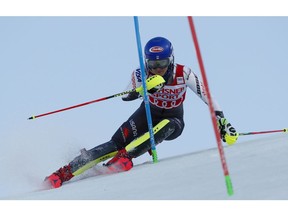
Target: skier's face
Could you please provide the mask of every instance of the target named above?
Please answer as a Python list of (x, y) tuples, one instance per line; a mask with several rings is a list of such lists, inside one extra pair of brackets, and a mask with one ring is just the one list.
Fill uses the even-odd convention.
[(164, 68), (168, 67), (170, 63), (170, 59), (168, 58), (163, 58), (165, 59), (160, 59), (154, 60), (146, 59), (146, 63), (148, 67), (148, 68), (153, 69), (160, 68)]
[(164, 67), (166, 68), (158, 68), (152, 69), (150, 70), (152, 74), (157, 75), (159, 75), (163, 77), (167, 71), (168, 69), (168, 67)]
[(157, 75), (164, 76), (164, 75), (167, 71), (168, 67), (170, 63), (170, 59), (168, 58), (164, 58), (166, 59), (156, 60), (151, 60), (147, 59), (146, 62), (147, 67), (150, 69), (151, 73)]

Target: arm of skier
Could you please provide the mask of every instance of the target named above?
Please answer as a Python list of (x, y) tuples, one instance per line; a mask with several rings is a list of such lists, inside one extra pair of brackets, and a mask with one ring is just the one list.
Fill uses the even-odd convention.
[[(134, 70), (131, 75), (131, 79), (129, 85), (128, 83), (127, 89), (135, 89), (141, 86), (142, 85), (141, 72), (139, 68), (135, 70)], [(134, 91), (128, 94), (123, 96), (122, 99), (124, 101), (131, 101), (139, 98), (142, 96), (139, 93), (139, 92)]]
[[(136, 90), (134, 91), (129, 93), (127, 97), (123, 97), (121, 98), (125, 101), (129, 101), (134, 100), (142, 96), (143, 98), (144, 91), (141, 80), (141, 78), (138, 78), (137, 75), (138, 70), (136, 70), (136, 74), (134, 71), (132, 74), (132, 79), (129, 86)], [(158, 91), (162, 89), (164, 85), (165, 81), (163, 77), (158, 75), (152, 75), (154, 76), (149, 76), (146, 80), (146, 86), (148, 94), (153, 94)]]
[[(229, 123), (225, 117), (223, 112), (218, 103), (212, 97), (212, 101), (216, 116), (220, 134), (221, 136), (222, 141), (228, 143), (226, 144), (230, 145), (234, 144), (237, 141), (239, 134), (237, 133), (235, 128)], [(186, 81), (187, 86), (197, 95), (207, 104), (208, 104), (208, 100), (206, 92), (204, 86), (202, 82), (194, 72), (189, 68), (185, 67), (184, 70), (184, 74)]]

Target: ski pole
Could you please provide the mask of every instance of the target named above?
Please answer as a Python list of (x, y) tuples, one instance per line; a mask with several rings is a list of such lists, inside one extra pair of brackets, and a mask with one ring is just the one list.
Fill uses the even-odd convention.
[(137, 90), (134, 89), (130, 90), (116, 94), (106, 97), (105, 97), (98, 99), (94, 100), (79, 104), (65, 108), (64, 108), (57, 110), (49, 112), (42, 114), (29, 117), (28, 120), (30, 120), (45, 116), (53, 114), (60, 112), (61, 112), (72, 109), (87, 105), (98, 102), (112, 98), (122, 96), (131, 92), (135, 91)]
[[(141, 85), (140, 87), (122, 92), (120, 93), (94, 100), (79, 104), (65, 108), (64, 108), (50, 112), (49, 112), (42, 114), (29, 117), (28, 120), (34, 119), (45, 116), (72, 109), (87, 105), (98, 102), (113, 98), (125, 95), (126, 94), (133, 92), (137, 92), (141, 94), (142, 94), (143, 90), (143, 88)], [(162, 85), (165, 81), (162, 76), (157, 75), (156, 75), (149, 77), (146, 81), (147, 85), (149, 85), (148, 91), (149, 90), (150, 90), (157, 86)]]
[(281, 132), (288, 133), (288, 128), (283, 128), (285, 129), (277, 130), (265, 131), (253, 132), (239, 133), (239, 136), (250, 135), (265, 134), (270, 133), (274, 133)]

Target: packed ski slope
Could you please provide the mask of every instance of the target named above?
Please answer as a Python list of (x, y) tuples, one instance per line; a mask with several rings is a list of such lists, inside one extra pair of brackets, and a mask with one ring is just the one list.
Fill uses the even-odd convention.
[[(260, 135), (259, 139), (247, 142), (240, 142), (231, 147), (225, 147), (226, 158), (232, 181), (234, 188), (234, 196), (228, 196), (226, 192), (226, 188), (222, 169), (217, 148), (200, 152), (169, 158), (160, 159), (159, 163), (154, 164), (150, 161), (141, 164), (137, 164), (131, 171), (122, 173), (103, 175), (97, 175), (101, 167), (89, 170), (88, 172), (60, 188), (51, 190), (43, 190), (43, 185), (41, 185), (41, 179), (30, 179), (30, 187), (23, 181), (22, 189), (2, 198), (2, 199), (23, 200), (137, 200), (288, 200), (288, 134), (280, 134), (275, 136)], [(17, 183), (21, 186), (21, 182)]]

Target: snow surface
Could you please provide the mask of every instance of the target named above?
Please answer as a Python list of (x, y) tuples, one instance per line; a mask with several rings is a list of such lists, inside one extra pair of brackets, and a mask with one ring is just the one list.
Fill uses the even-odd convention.
[[(45, 190), (42, 181), (49, 168), (55, 170), (55, 165), (62, 161), (56, 159), (62, 155), (52, 154), (54, 150), (43, 146), (44, 150), (51, 150), (41, 157), (31, 150), (33, 145), (23, 145), (22, 152), (22, 161), (20, 165), (18, 160), (13, 164), (10, 159), (7, 167), (7, 158), (11, 158), (11, 153), (2, 159), (1, 173), (6, 173), (5, 177), (0, 178), (1, 185), (0, 208), (4, 215), (17, 215), (25, 213), (32, 215), (84, 215), (88, 214), (99, 215), (135, 215), (139, 216), (162, 215), (222, 215), (241, 215), (287, 215), (288, 211), (288, 167), (288, 134), (280, 134), (275, 136), (262, 135), (260, 139), (247, 142), (239, 142), (230, 147), (225, 147), (225, 155), (234, 189), (234, 196), (227, 195), (223, 172), (217, 148), (168, 158), (159, 159), (159, 163), (153, 164), (150, 159), (143, 163), (137, 164), (128, 172), (103, 175), (97, 175), (102, 167), (98, 166), (89, 170), (85, 173), (58, 189)], [(49, 163), (42, 165), (52, 155), (55, 159)]]
[[(97, 166), (91, 169), (84, 174), (65, 184), (60, 189), (43, 190), (42, 180), (45, 176), (32, 177), (27, 174), (14, 190), (12, 194), (1, 197), (1, 199), (14, 200), (287, 200), (288, 198), (288, 138), (287, 134), (272, 136), (272, 137), (264, 135), (260, 139), (242, 143), (240, 142), (230, 147), (225, 147), (225, 153), (228, 166), (234, 189), (234, 196), (227, 196), (224, 176), (217, 148), (207, 150), (169, 158), (159, 159), (159, 162), (154, 164), (150, 161), (140, 164), (135, 165), (133, 169), (128, 172), (114, 174), (96, 175), (101, 167)], [(22, 190), (15, 191), (17, 188)], [(51, 167), (55, 169), (59, 167)]]

